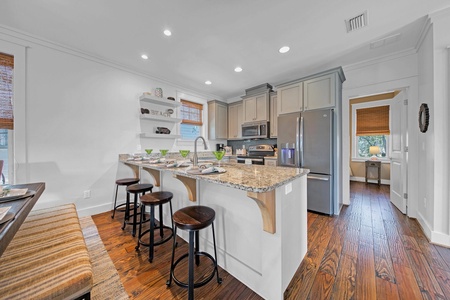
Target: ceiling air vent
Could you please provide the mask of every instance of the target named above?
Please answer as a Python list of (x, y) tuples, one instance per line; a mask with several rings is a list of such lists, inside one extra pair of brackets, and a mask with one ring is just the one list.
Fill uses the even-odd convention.
[(347, 32), (351, 32), (361, 28), (367, 26), (368, 22), (367, 13), (367, 11), (364, 12), (352, 18), (345, 20), (346, 25), (347, 29)]

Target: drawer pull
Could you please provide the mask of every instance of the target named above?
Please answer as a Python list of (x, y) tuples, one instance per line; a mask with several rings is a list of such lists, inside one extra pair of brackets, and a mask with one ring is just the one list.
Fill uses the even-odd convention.
[(328, 181), (329, 179), (328, 177), (324, 177), (310, 176), (308, 174), (307, 178), (309, 179), (318, 180), (324, 181)]

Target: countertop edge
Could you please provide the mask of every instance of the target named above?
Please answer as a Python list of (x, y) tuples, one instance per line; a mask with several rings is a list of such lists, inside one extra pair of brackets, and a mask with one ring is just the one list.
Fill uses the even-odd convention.
[[(290, 182), (294, 181), (296, 179), (308, 174), (310, 172), (309, 169), (296, 169), (302, 171), (290, 177), (275, 184), (267, 186), (261, 187), (252, 187), (244, 185), (232, 183), (228, 181), (224, 181), (220, 179), (221, 174), (198, 175), (194, 174), (186, 173), (185, 168), (168, 168), (146, 163), (144, 162), (134, 161), (118, 160), (123, 163), (152, 169), (162, 171), (167, 171), (177, 175), (200, 180), (221, 185), (245, 191), (250, 192), (262, 193), (270, 191), (285, 185)], [(280, 167), (271, 167), (274, 168), (282, 168)]]

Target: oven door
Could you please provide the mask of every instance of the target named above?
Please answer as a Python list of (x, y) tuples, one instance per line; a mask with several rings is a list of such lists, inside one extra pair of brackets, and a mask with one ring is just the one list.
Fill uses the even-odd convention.
[(248, 164), (251, 162), (251, 164), (260, 165), (264, 165), (264, 159), (263, 157), (257, 158), (239, 157), (238, 155), (237, 159), (237, 163)]

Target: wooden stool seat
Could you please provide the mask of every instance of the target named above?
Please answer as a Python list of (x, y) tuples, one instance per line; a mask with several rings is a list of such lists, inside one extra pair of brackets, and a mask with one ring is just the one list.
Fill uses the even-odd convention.
[(138, 178), (121, 178), (123, 179), (118, 179), (116, 180), (116, 184), (122, 186), (127, 186), (139, 183), (140, 179)]
[[(163, 217), (163, 204), (169, 203), (170, 207), (170, 216), (172, 216), (172, 206), (171, 201), (174, 195), (171, 192), (161, 191), (147, 194), (140, 197), (141, 207), (141, 213), (139, 230), (137, 246), (134, 248), (139, 251), (140, 244), (149, 248), (149, 261), (151, 264), (153, 259), (154, 253), (154, 246), (160, 245), (168, 241), (172, 238), (174, 230), (174, 225), (172, 219), (172, 227), (164, 226)], [(144, 221), (145, 206), (150, 206), (150, 228), (142, 233), (142, 229)], [(155, 224), (155, 206), (159, 206), (159, 224), (157, 227)], [(159, 233), (160, 239), (155, 242), (155, 236), (154, 231), (159, 229)], [(149, 234), (149, 242), (145, 243), (142, 239), (147, 234)], [(164, 233), (164, 229), (169, 230), (170, 234), (165, 236)]]
[(143, 193), (150, 191), (153, 189), (153, 184), (134, 184), (127, 187), (127, 192), (130, 193), (136, 194)]
[(168, 202), (172, 199), (173, 195), (171, 192), (161, 191), (157, 192), (155, 192), (148, 194), (146, 194), (140, 197), (140, 200), (143, 205), (155, 205), (164, 204)]
[[(142, 214), (137, 212), (138, 202), (138, 195), (140, 194), (144, 195), (147, 192), (152, 192), (153, 184), (135, 184), (127, 186), (127, 198), (125, 214), (124, 222), (122, 228), (123, 231), (128, 223), (129, 224), (133, 225), (132, 230), (132, 236), (134, 237), (136, 234), (136, 227), (138, 223), (137, 219), (137, 215)], [(134, 194), (133, 213), (134, 214), (130, 215), (130, 194)], [(130, 222), (128, 218), (133, 217), (133, 221)]]
[[(194, 289), (203, 286), (212, 280), (216, 274), (218, 284), (222, 284), (222, 280), (219, 276), (217, 261), (217, 255), (214, 226), (215, 212), (212, 208), (198, 205), (200, 206), (191, 206), (183, 208), (175, 212), (172, 219), (175, 225), (174, 230), (174, 238), (172, 250), (171, 268), (170, 271), (169, 279), (166, 283), (167, 287), (171, 285), (172, 279), (178, 285), (188, 289), (188, 300), (194, 300)], [(211, 225), (212, 230), (214, 253), (214, 257), (206, 252), (200, 251), (199, 246), (199, 230), (207, 227)], [(189, 233), (189, 251), (181, 256), (175, 262), (176, 234), (177, 228), (188, 231)], [(208, 276), (203, 274), (200, 276), (203, 280), (195, 283), (194, 276), (194, 259), (197, 266), (200, 264), (200, 256), (205, 256), (211, 261), (214, 267), (212, 272)], [(180, 262), (187, 258), (188, 260), (188, 282), (181, 282), (175, 275), (175, 269)]]
[(215, 218), (215, 211), (209, 207), (203, 206), (190, 206), (181, 209), (176, 212), (173, 216), (173, 220), (177, 227), (183, 230), (199, 230), (207, 227), (212, 224)]
[(120, 207), (125, 206), (126, 206), (126, 202), (118, 205), (117, 204), (118, 187), (121, 186), (127, 186), (139, 183), (140, 179), (138, 178), (124, 178), (122, 179), (117, 179), (115, 183), (116, 183), (115, 199), (114, 201), (113, 212), (111, 216), (111, 218), (113, 218), (114, 220), (116, 210), (122, 212), (126, 211), (126, 207), (125, 209), (119, 209)]

